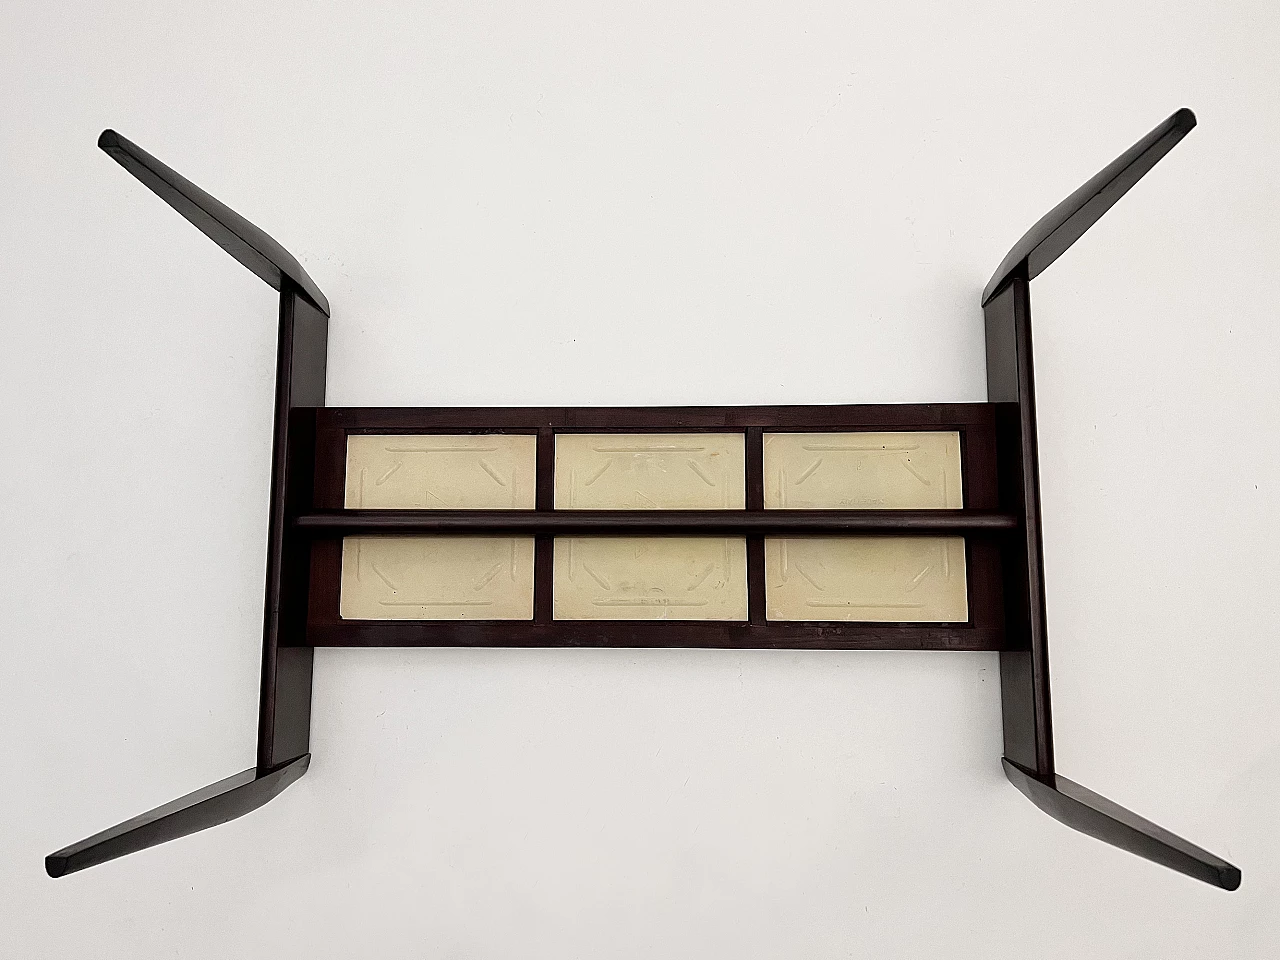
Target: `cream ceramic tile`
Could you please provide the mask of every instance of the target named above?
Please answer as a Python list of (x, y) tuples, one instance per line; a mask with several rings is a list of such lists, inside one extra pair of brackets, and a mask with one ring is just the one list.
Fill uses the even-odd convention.
[(345, 504), (347, 508), (378, 508), (532, 509), (535, 505), (535, 437), (531, 435), (352, 435), (348, 436)]
[(766, 618), (773, 621), (962, 622), (968, 619), (964, 540), (960, 537), (832, 537), (766, 539)]
[(554, 539), (553, 615), (558, 620), (743, 620), (747, 619), (746, 546), (742, 538), (619, 538), (587, 537)]
[(534, 545), (533, 538), (461, 537), (353, 537), (344, 539), (341, 578), (340, 610), (342, 618), (380, 620), (531, 620), (533, 615), (533, 567)]
[(560, 434), (556, 435), (555, 505), (556, 509), (742, 509), (745, 505), (745, 447), (742, 433), (696, 433), (692, 434)]
[(963, 506), (959, 434), (955, 432), (921, 432), (881, 433), (766, 433), (764, 439), (765, 507), (770, 508), (811, 509), (898, 509), (959, 508)]

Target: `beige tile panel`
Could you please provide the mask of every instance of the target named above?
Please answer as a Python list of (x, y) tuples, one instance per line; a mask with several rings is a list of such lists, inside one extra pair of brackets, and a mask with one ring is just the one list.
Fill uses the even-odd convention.
[(773, 621), (962, 622), (968, 619), (964, 538), (958, 537), (832, 537), (766, 539), (766, 618)]
[(340, 613), (344, 619), (394, 620), (531, 620), (533, 615), (533, 568), (534, 542), (532, 538), (486, 537), (353, 537), (344, 539), (341, 578)]
[(619, 538), (587, 537), (554, 539), (553, 616), (561, 620), (747, 620), (746, 546), (743, 538)]
[(531, 435), (352, 435), (348, 436), (345, 503), (347, 508), (384, 509), (434, 508), (475, 509), (532, 509), (535, 505), (535, 437)]
[(764, 480), (766, 508), (814, 509), (898, 509), (959, 508), (963, 506), (959, 432), (923, 431), (887, 433), (766, 433), (764, 439)]
[(555, 478), (555, 507), (559, 509), (742, 509), (745, 505), (745, 437), (740, 433), (721, 434), (695, 433), (691, 434), (560, 434), (556, 435)]

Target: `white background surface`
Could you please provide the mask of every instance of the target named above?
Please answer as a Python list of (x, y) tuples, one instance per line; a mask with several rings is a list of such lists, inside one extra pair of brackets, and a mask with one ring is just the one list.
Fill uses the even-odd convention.
[[(0, 680), (0, 954), (17, 958), (678, 957), (1272, 958), (1280, 948), (1280, 703), (1277, 699), (1277, 298), (1278, 13), (1272, 4), (654, 4), (8, 4), (2, 15), (0, 568), (5, 614)], [(326, 650), (317, 655), (311, 771), (277, 800), (244, 819), (59, 881), (43, 875), (45, 853), (252, 764), (256, 720), (276, 296), (94, 147), (99, 129), (112, 125), (266, 229), (295, 253), (332, 301), (328, 401), (336, 405), (591, 404), (966, 401), (986, 399), (979, 291), (1007, 249), (1038, 216), (1180, 105), (1196, 109), (1201, 125), (1034, 288), (1048, 587), (1060, 771), (1239, 864), (1244, 887), (1229, 895), (1075, 834), (1036, 810), (1003, 779), (995, 655), (598, 651)]]

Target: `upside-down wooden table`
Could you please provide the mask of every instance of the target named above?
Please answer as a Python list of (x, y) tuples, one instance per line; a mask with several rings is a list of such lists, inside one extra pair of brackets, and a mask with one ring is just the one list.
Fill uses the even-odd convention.
[[(131, 142), (108, 129), (98, 146), (234, 257), (281, 293), (257, 765), (49, 855), (45, 869), (57, 877), (234, 819), (273, 799), (308, 769), (313, 649), (322, 646), (580, 646), (999, 651), (1006, 775), (1013, 784), (1047, 814), (1084, 833), (1229, 891), (1241, 882), (1238, 868), (1056, 773), (1054, 762), (1042, 547), (1029, 282), (1064, 252), (1196, 124), (1185, 108), (1174, 114), (1041, 219), (1010, 251), (981, 295), (986, 325), (988, 402), (960, 404), (625, 408), (326, 408), (328, 301), (297, 261), (271, 237)], [(529, 598), (515, 613), (487, 620), (482, 606), (441, 614), (417, 599), (387, 618), (347, 614), (345, 544), (489, 538), (511, 548), (511, 581), (517, 581), (516, 544), (527, 550)], [(352, 438), (459, 438), (449, 450), (519, 438), (531, 453), (525, 494), (495, 509), (351, 508), (349, 462)], [(887, 449), (883, 435), (954, 435), (959, 490), (925, 509), (897, 509), (891, 499), (838, 500), (818, 509), (780, 502), (766, 475), (769, 442), (825, 434), (833, 441), (805, 447), (837, 455)], [(953, 544), (962, 607), (908, 619), (925, 603), (810, 603), (814, 610), (799, 616), (775, 608), (765, 564), (770, 551), (838, 539), (872, 571), (889, 561), (870, 547), (906, 538)], [(596, 599), (601, 619), (561, 612), (561, 542), (568, 551), (615, 539), (727, 543), (716, 575), (726, 589), (739, 580), (740, 603), (712, 619), (685, 619), (660, 588), (631, 599)], [(603, 449), (650, 463), (681, 447), (649, 440), (704, 435), (739, 459), (737, 481), (711, 478), (693, 457), (691, 470), (726, 497), (709, 509), (693, 506), (603, 509), (561, 501), (557, 446), (581, 434), (632, 441)], [(479, 460), (499, 486), (508, 480)]]

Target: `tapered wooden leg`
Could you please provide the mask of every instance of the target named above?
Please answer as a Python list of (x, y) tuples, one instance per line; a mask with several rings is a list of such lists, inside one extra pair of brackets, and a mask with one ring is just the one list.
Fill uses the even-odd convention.
[(1071, 828), (1164, 866), (1229, 891), (1237, 889), (1241, 881), (1241, 870), (1228, 862), (1074, 782), (1060, 775), (1039, 776), (1005, 758), (1003, 764), (1007, 778), (1042, 811)]
[(263, 658), (256, 766), (203, 788), (49, 855), (44, 862), (49, 876), (58, 877), (238, 818), (268, 802), (305, 773), (310, 762), (309, 739), (313, 650), (304, 647), (309, 539), (288, 536), (287, 516), (311, 508), (315, 408), (324, 406), (329, 302), (297, 261), (273, 238), (133, 143), (110, 130), (103, 132), (98, 145), (173, 208), (281, 294), (267, 556)]
[(1167, 867), (1230, 891), (1241, 885), (1240, 869), (1055, 772), (1050, 685), (1029, 280), (1050, 264), (1108, 210), (1196, 124), (1193, 113), (1181, 109), (1051, 211), (1011, 250), (982, 296), (987, 338), (988, 398), (996, 409), (1000, 508), (1021, 517), (1021, 536), (1004, 541), (1006, 648), (1000, 656), (1004, 746), (1003, 766), (1008, 779), (1042, 811), (1076, 830)]
[(264, 773), (254, 767), (231, 776), (62, 849), (45, 858), (46, 873), (55, 878), (238, 818), (267, 803), (303, 774), (308, 766), (311, 754), (305, 754)]

